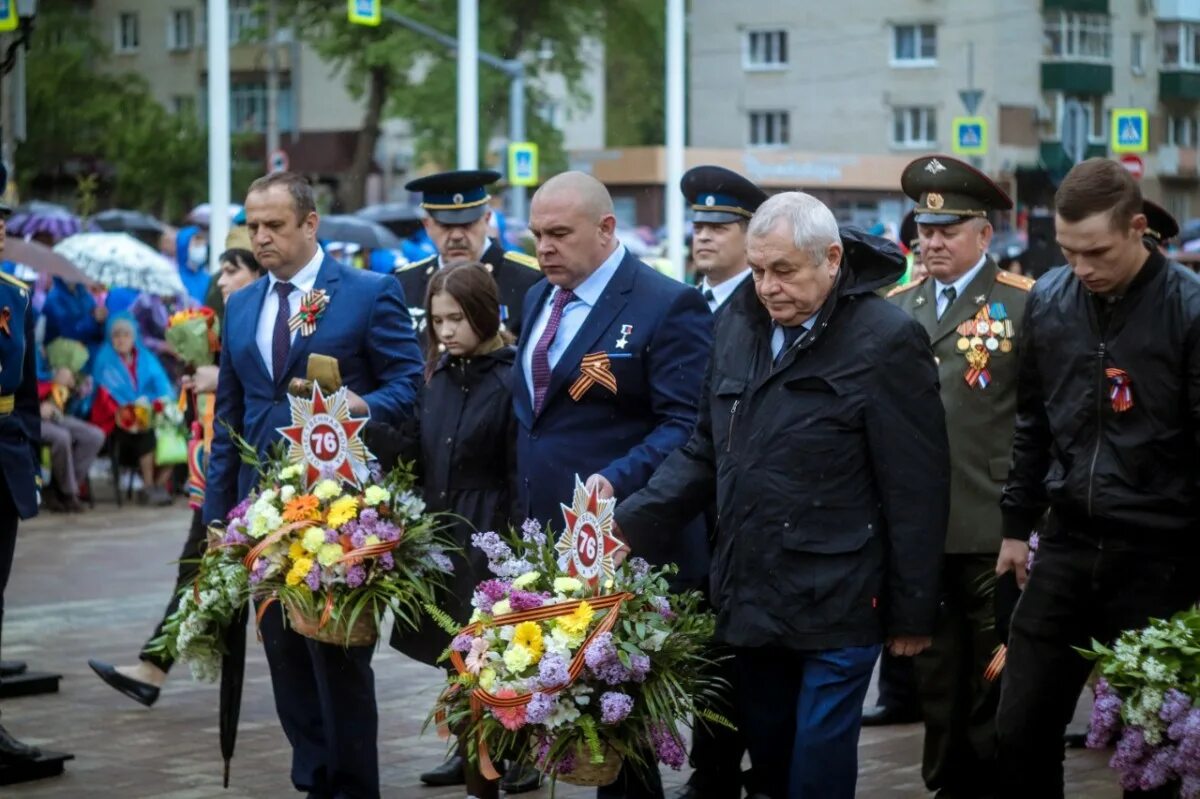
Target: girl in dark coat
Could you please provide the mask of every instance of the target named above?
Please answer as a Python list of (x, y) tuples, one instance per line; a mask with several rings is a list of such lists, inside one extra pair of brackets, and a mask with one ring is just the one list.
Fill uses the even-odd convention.
[[(365, 442), (387, 470), (399, 460), (414, 461), (428, 512), (453, 514), (447, 534), (461, 551), (453, 555), (454, 570), (441, 606), (455, 621), (465, 625), (471, 614), (471, 598), (476, 585), (489, 576), (486, 556), (470, 544), (475, 531), (506, 531), (514, 520), (516, 423), (512, 408), (510, 377), (516, 352), (501, 331), (498, 290), (486, 267), (478, 263), (464, 263), (440, 269), (429, 281), (424, 306), (431, 333), (426, 356), (426, 380), (413, 419), (399, 430), (380, 425), (368, 425)], [(450, 635), (425, 616), (419, 630), (393, 629), (391, 645), (408, 656), (432, 665), (450, 642)], [(459, 755), (421, 778), (431, 784), (456, 784), (464, 767)], [(480, 786), (477, 775), (468, 774), (470, 794), (477, 796), (495, 795), (495, 785)]]

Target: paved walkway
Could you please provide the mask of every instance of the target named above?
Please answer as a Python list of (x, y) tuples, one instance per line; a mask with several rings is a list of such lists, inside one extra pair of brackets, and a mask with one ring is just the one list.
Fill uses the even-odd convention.
[[(162, 610), (172, 585), (175, 558), (186, 534), (190, 513), (182, 506), (163, 511), (100, 504), (95, 511), (74, 517), (46, 515), (22, 526), (14, 571), (7, 593), (8, 611), (4, 631), (5, 657), (26, 659), (34, 669), (56, 671), (64, 675), (60, 694), (4, 701), (4, 723), (25, 741), (75, 753), (63, 777), (4, 789), (4, 795), (26, 799), (233, 799), (296, 796), (287, 780), (289, 750), (274, 713), (267, 670), (260, 646), (251, 641), (238, 745), (229, 791), (222, 790), (216, 714), (218, 687), (192, 681), (183, 667), (174, 675), (154, 709), (142, 708), (101, 683), (85, 664), (89, 656), (122, 664), (131, 662)], [(425, 718), (441, 679), (440, 672), (413, 662), (384, 646), (375, 658), (380, 717), (380, 747), (383, 795), (389, 799), (438, 799), (463, 796), (460, 790), (423, 788), (416, 775), (441, 759), (445, 747), (432, 731), (421, 733)], [(861, 741), (859, 796), (884, 799), (925, 797), (919, 771), (922, 731), (919, 725), (864, 730)], [(1068, 756), (1069, 796), (1114, 799), (1120, 795), (1100, 753), (1072, 752)], [(594, 796), (593, 790), (561, 786), (558, 797)], [(663, 770), (667, 785), (679, 785), (688, 774)], [(545, 789), (529, 797), (543, 799), (550, 793)]]

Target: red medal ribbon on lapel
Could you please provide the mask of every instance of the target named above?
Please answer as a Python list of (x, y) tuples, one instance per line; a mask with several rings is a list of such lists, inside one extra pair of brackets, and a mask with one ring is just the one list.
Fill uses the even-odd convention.
[(611, 370), (611, 364), (607, 353), (599, 352), (585, 355), (581, 362), (579, 377), (570, 388), (569, 394), (573, 400), (578, 402), (581, 398), (595, 383), (607, 388), (613, 395), (617, 395), (617, 384), (616, 379)]
[(1109, 396), (1113, 410), (1119, 413), (1127, 411), (1133, 407), (1134, 403), (1131, 390), (1132, 382), (1129, 376), (1124, 370), (1117, 368), (1106, 368), (1105, 373), (1111, 384)]

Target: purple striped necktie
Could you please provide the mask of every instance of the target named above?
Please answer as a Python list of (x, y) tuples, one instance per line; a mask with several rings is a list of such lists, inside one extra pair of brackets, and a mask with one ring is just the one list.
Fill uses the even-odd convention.
[(571, 290), (559, 289), (554, 297), (549, 318), (545, 329), (537, 342), (533, 351), (531, 366), (534, 395), (533, 407), (535, 415), (540, 412), (550, 382), (551, 370), (549, 362), (548, 351), (554, 340), (561, 322), (565, 306), (576, 298)]
[(272, 378), (277, 381), (282, 377), (286, 367), (290, 351), (291, 333), (289, 326), (289, 320), (291, 315), (288, 297), (294, 289), (292, 284), (280, 281), (275, 284), (274, 289), (278, 296), (278, 307), (273, 331), (272, 348)]

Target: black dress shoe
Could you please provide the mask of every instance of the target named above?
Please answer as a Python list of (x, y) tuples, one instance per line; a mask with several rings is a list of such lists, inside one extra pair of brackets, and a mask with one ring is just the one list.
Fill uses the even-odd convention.
[(130, 678), (120, 673), (111, 665), (97, 660), (89, 659), (88, 664), (97, 675), (106, 683), (113, 688), (147, 707), (153, 706), (159, 696), (160, 689), (154, 685)]
[(0, 660), (0, 679), (22, 675), (26, 672), (27, 666), (25, 662), (12, 660)]
[(14, 764), (34, 760), (41, 757), (41, 751), (35, 747), (24, 744), (13, 737), (4, 727), (0, 724), (0, 764)]
[(507, 770), (500, 781), (500, 788), (507, 793), (522, 793), (537, 790), (541, 785), (542, 773), (535, 768), (527, 764), (513, 763)]
[(465, 784), (464, 765), (465, 761), (461, 755), (454, 754), (436, 768), (424, 773), (419, 776), (421, 782), (430, 786), (453, 786)]
[(1064, 742), (1067, 749), (1079, 749), (1086, 748), (1088, 732), (1082, 733), (1064, 733)]
[(877, 706), (863, 712), (862, 719), (862, 725), (867, 727), (884, 726), (915, 723), (921, 721), (920, 710), (905, 708), (892, 708), (884, 706)]

